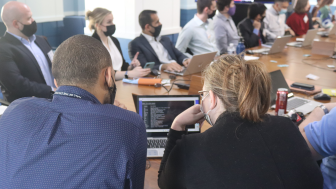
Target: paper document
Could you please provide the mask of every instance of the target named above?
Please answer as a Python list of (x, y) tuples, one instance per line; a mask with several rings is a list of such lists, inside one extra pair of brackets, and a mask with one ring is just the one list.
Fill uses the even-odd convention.
[(0, 106), (0, 115), (2, 115), (7, 108), (7, 106)]

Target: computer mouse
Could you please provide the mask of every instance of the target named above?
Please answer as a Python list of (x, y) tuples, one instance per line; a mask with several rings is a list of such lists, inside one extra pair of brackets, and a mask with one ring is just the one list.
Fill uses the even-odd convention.
[(314, 96), (315, 101), (316, 100), (329, 100), (332, 98), (328, 95), (323, 93), (320, 93)]

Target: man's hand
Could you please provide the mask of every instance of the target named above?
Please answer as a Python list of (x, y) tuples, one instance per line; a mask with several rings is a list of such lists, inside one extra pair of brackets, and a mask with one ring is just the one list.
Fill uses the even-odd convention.
[(189, 63), (190, 63), (191, 59), (186, 59), (183, 63), (184, 66), (187, 67), (188, 67)]
[(204, 114), (201, 112), (199, 103), (196, 105), (195, 105), (186, 110), (177, 116), (173, 122), (171, 129), (178, 131), (184, 131), (186, 126), (188, 125), (192, 125), (196, 123), (198, 123), (202, 124), (204, 121)]
[(261, 26), (261, 23), (255, 20), (254, 19), (253, 26), (254, 28), (260, 30)]
[(288, 30), (292, 36), (296, 36), (295, 32), (290, 28)]
[(115, 100), (114, 103), (114, 105), (123, 109), (127, 110), (126, 106), (125, 105), (120, 103), (119, 101)]
[(141, 66), (141, 65), (137, 58), (138, 58), (139, 52), (137, 52), (133, 59), (131, 63), (130, 62), (129, 70), (131, 70), (136, 67)]
[(183, 70), (182, 66), (175, 62), (167, 64), (162, 64), (161, 70), (162, 68), (162, 70), (173, 71), (181, 72)]

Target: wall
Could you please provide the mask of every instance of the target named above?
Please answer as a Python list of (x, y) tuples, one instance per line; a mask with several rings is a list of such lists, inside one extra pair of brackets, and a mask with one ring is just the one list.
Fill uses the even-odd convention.
[(194, 16), (197, 12), (197, 5), (195, 1), (196, 0), (181, 0), (181, 14), (180, 23), (181, 27), (184, 27), (186, 23), (188, 23)]

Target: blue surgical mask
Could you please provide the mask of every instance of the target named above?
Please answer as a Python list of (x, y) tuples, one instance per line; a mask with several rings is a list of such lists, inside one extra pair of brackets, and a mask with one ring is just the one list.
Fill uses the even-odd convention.
[(280, 14), (286, 14), (287, 13), (287, 9), (281, 9), (279, 13)]
[(204, 117), (207, 122), (212, 126), (213, 126), (213, 122), (212, 124), (211, 119), (209, 115), (209, 112), (213, 110), (210, 110), (206, 113), (205, 114), (202, 106), (203, 105), (203, 101), (209, 94), (209, 93), (203, 98), (202, 99), (202, 105), (200, 107), (201, 112), (204, 114)]

